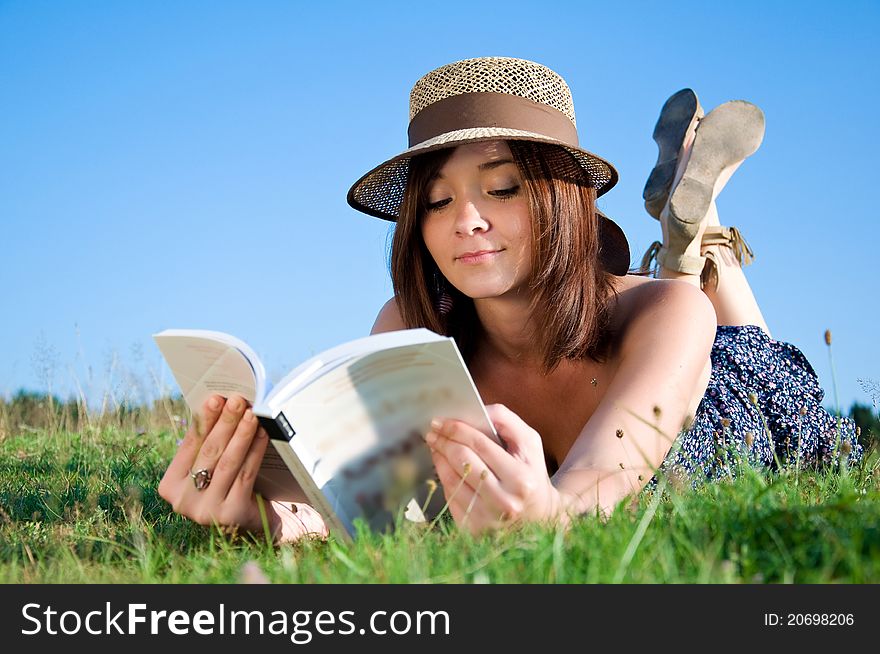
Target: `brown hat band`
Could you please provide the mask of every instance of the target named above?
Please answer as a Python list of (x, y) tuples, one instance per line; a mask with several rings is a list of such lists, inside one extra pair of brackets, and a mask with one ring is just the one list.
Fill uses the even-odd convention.
[(568, 116), (550, 106), (521, 97), (504, 93), (478, 92), (454, 95), (432, 103), (424, 108), (411, 119), (408, 131), (409, 148), (442, 134), (463, 129), (482, 127), (492, 127), (512, 129), (536, 133), (578, 148), (578, 139), (576, 127)]

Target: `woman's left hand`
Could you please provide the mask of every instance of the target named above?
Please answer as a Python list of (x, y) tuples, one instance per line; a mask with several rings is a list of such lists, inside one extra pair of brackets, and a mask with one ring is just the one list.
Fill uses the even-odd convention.
[(548, 476), (540, 435), (511, 410), (499, 403), (485, 407), (499, 436), (506, 445), (506, 450), (491, 438), (467, 423), (452, 419), (432, 421), (432, 431), (425, 436), (451, 513), (457, 524), (475, 534), (521, 522), (533, 522), (553, 519), (560, 513), (561, 497)]

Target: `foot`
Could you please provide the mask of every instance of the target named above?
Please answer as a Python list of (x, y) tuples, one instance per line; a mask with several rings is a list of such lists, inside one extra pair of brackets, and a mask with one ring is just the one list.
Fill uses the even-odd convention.
[(703, 111), (693, 90), (685, 88), (672, 95), (663, 105), (652, 136), (659, 148), (657, 161), (647, 180), (643, 193), (646, 209), (650, 215), (659, 220), (661, 212), (666, 204), (679, 161), (679, 156), (687, 135), (693, 131), (697, 122), (703, 115)]
[(715, 199), (734, 171), (744, 160), (758, 149), (764, 134), (764, 114), (758, 107), (748, 102), (736, 100), (724, 103), (705, 116), (698, 125), (689, 157), (681, 178), (669, 196), (668, 211), (673, 222), (688, 225), (696, 224), (703, 220), (711, 202)]
[[(764, 116), (760, 109), (751, 103), (740, 101), (731, 101), (718, 106), (698, 123), (692, 146), (680, 155), (679, 165), (668, 201), (661, 214), (664, 244), (657, 257), (659, 263), (666, 268), (687, 274), (701, 274), (705, 259), (700, 250), (701, 238), (714, 207), (714, 200), (742, 161), (756, 151), (764, 135)], [(717, 224), (717, 215), (713, 222)]]

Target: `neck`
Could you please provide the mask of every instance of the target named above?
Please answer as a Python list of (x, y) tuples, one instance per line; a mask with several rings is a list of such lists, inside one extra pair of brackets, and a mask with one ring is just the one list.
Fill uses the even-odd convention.
[(484, 334), (481, 346), (485, 353), (519, 365), (532, 365), (539, 366), (542, 362), (542, 356), (534, 344), (535, 325), (531, 318), (529, 308), (529, 297), (523, 296), (480, 299), (474, 300), (474, 306)]

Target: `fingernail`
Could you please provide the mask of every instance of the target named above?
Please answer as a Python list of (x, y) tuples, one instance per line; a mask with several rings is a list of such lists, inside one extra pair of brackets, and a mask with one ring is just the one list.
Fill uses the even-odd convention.
[(227, 406), (231, 412), (238, 412), (241, 407), (241, 402), (236, 398), (227, 401)]
[(442, 431), (443, 424), (440, 420), (436, 419), (432, 419), (430, 424), (431, 424), (432, 429), (438, 433)]
[(209, 408), (213, 410), (217, 410), (220, 406), (220, 400), (221, 399), (216, 396), (212, 396), (209, 402)]
[(434, 443), (437, 439), (437, 434), (433, 431), (429, 431), (425, 436), (425, 440), (429, 445)]

